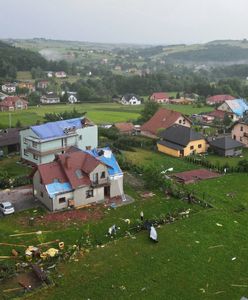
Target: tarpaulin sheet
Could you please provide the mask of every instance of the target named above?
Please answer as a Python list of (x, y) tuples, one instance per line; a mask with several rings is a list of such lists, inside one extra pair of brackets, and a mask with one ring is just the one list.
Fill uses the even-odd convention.
[(83, 128), (82, 127), (82, 122), (81, 122), (83, 118), (73, 118), (75, 119), (63, 120), (54, 122), (50, 122), (40, 125), (35, 126), (31, 126), (31, 129), (42, 139), (47, 139), (57, 137), (66, 136), (66, 133), (64, 132), (65, 128), (73, 128), (75, 125), (75, 129)]
[[(107, 148), (100, 148), (87, 151), (86, 152), (92, 155), (96, 158), (97, 158), (108, 167), (108, 172), (110, 176), (118, 175), (122, 175), (123, 174), (115, 157), (109, 147), (105, 147)], [(108, 156), (107, 154), (105, 157), (104, 152), (105, 151), (107, 151)]]
[(68, 192), (72, 190), (72, 187), (70, 183), (69, 182), (67, 183), (54, 182), (50, 184), (47, 184), (46, 187), (47, 191), (49, 195), (49, 196), (53, 198), (56, 194), (64, 192)]
[(234, 113), (239, 116), (243, 116), (243, 114), (244, 114), (247, 109), (248, 111), (248, 104), (246, 100), (242, 99), (236, 99), (234, 100), (227, 100), (227, 102), (229, 106), (233, 113)]

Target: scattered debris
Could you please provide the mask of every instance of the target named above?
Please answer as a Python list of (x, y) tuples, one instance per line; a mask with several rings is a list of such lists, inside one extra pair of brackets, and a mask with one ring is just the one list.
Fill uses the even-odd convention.
[(144, 198), (149, 198), (155, 196), (155, 194), (151, 192), (145, 192), (141, 194), (141, 197)]
[(5, 243), (0, 243), (0, 246), (8, 246), (21, 247), (25, 247), (25, 248), (28, 246), (20, 244)]
[(213, 293), (217, 295), (218, 294), (225, 293), (225, 291), (216, 291), (218, 292)]
[(34, 235), (32, 234), (41, 235), (42, 233), (46, 233), (51, 232), (50, 230), (48, 231), (41, 231), (31, 232), (23, 233), (13, 234), (9, 236), (12, 237), (21, 236), (30, 235)]
[(219, 223), (216, 223), (217, 226), (222, 227), (223, 225)]
[(232, 261), (236, 260), (236, 257), (234, 257), (233, 256)]
[(224, 245), (220, 244), (221, 245), (217, 245), (208, 247), (208, 249), (212, 249), (222, 247), (224, 247)]
[(248, 285), (242, 284), (231, 284), (232, 287), (248, 287)]

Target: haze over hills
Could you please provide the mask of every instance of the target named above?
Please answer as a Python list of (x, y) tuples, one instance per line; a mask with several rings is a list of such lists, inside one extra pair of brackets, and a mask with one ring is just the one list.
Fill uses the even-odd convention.
[(123, 44), (115, 44), (72, 41), (54, 40), (39, 38), (32, 39), (12, 39), (4, 40), (14, 46), (28, 49), (33, 51), (37, 51), (48, 60), (59, 60), (63, 59), (68, 60), (72, 60), (72, 56), (68, 55), (68, 51), (73, 51), (78, 52), (94, 50), (97, 51), (106, 51), (106, 53), (116, 52), (117, 50), (121, 50), (125, 52), (125, 54), (129, 53), (134, 54), (147, 59), (156, 60), (164, 60), (168, 63), (177, 63), (189, 65), (196, 64), (221, 65), (242, 64), (248, 63), (248, 42), (246, 39), (242, 40), (217, 40), (202, 44), (196, 44), (188, 45), (184, 44), (172, 45), (155, 45)]

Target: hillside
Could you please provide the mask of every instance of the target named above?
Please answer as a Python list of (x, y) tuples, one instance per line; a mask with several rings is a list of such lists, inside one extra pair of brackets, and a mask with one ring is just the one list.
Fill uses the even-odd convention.
[(38, 53), (33, 52), (29, 50), (18, 48), (15, 47), (1, 41), (0, 42), (0, 77), (4, 78), (5, 77), (16, 78), (16, 71), (29, 71), (35, 67), (39, 67), (45, 69), (47, 65), (47, 61)]

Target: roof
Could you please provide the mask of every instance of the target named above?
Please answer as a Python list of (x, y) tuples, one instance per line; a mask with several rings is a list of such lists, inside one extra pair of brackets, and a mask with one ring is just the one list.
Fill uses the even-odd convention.
[(114, 124), (117, 129), (121, 132), (128, 132), (133, 131), (134, 127), (135, 126), (131, 123), (127, 123), (123, 122), (124, 123), (116, 123)]
[(134, 97), (138, 99), (140, 98), (136, 95), (134, 94), (127, 94), (123, 95), (123, 96), (126, 101), (130, 101), (129, 100), (133, 98), (131, 97)]
[(220, 176), (220, 174), (204, 169), (198, 169), (196, 170), (186, 171), (184, 172), (173, 174), (173, 177), (175, 177), (181, 181), (185, 183), (192, 183), (196, 181), (206, 179), (215, 178)]
[(156, 92), (152, 94), (151, 97), (151, 98), (158, 99), (156, 100), (161, 99), (169, 99), (169, 95), (167, 93), (163, 92)]
[(46, 189), (49, 195), (49, 196), (53, 198), (56, 194), (67, 192), (70, 192), (72, 189), (72, 187), (69, 182), (63, 183), (57, 182), (53, 182), (53, 183), (46, 185)]
[(71, 128), (76, 129), (82, 128), (83, 126), (83, 122), (84, 118), (73, 118), (75, 119), (64, 120), (53, 122), (49, 122), (41, 125), (31, 126), (31, 128), (36, 135), (41, 139), (46, 139), (59, 137), (64, 136), (66, 136), (65, 129)]
[(235, 140), (228, 136), (224, 136), (226, 137), (217, 138), (213, 140), (209, 141), (210, 146), (215, 147), (217, 148), (226, 150), (241, 147), (245, 147), (243, 146), (245, 145), (240, 142)]
[(243, 115), (247, 109), (248, 111), (248, 104), (246, 100), (244, 99), (237, 99), (233, 100), (226, 100), (225, 102), (229, 107), (232, 111), (234, 113), (239, 116), (243, 116)]
[(160, 133), (160, 137), (164, 140), (169, 141), (169, 142), (183, 146), (187, 146), (190, 141), (194, 141), (204, 139), (203, 135), (195, 131), (191, 128), (176, 124), (168, 128)]
[(233, 100), (236, 98), (232, 96), (227, 94), (219, 94), (221, 95), (217, 95), (211, 96), (207, 98), (207, 102), (216, 103), (224, 102), (226, 100)]
[(47, 93), (41, 96), (41, 98), (45, 98), (50, 99), (59, 98), (59, 97), (56, 93), (50, 92), (51, 93)]
[(215, 110), (211, 112), (207, 114), (207, 115), (215, 117), (215, 118), (224, 119), (224, 117), (227, 113), (228, 114), (230, 113), (223, 111), (219, 110)]
[[(61, 183), (59, 184), (69, 183), (72, 190), (80, 186), (88, 185), (92, 184), (89, 175), (98, 165), (103, 163), (97, 159), (92, 155), (80, 150), (76, 151), (58, 155), (55, 161), (46, 164), (38, 165), (38, 170), (42, 179), (42, 183), (46, 186), (52, 184), (51, 189), (58, 187), (59, 190), (66, 187), (62, 185), (54, 185), (54, 183)], [(77, 174), (78, 171), (79, 177)]]
[(110, 176), (122, 175), (123, 174), (121, 169), (114, 155), (108, 146), (104, 148), (100, 148), (87, 151), (89, 153), (106, 165), (107, 165), (108, 169), (108, 172)]
[(5, 146), (18, 144), (20, 143), (19, 136), (19, 128), (10, 128), (8, 129), (4, 129), (0, 130), (0, 146)]
[(5, 99), (0, 102), (0, 106), (4, 106), (9, 107), (14, 106), (16, 102), (20, 100), (25, 104), (29, 103), (27, 102), (29, 101), (24, 100), (17, 96), (9, 96), (5, 98), (3, 98)]
[(166, 129), (167, 128), (173, 125), (178, 119), (179, 118), (183, 116), (181, 113), (172, 110), (164, 109), (166, 108), (161, 108), (152, 116), (150, 120), (149, 120), (141, 126), (141, 131), (146, 131), (151, 133), (155, 135), (157, 135), (158, 130), (162, 128)]
[(182, 146), (168, 141), (164, 141), (163, 140), (159, 141), (156, 143), (167, 147), (173, 149), (178, 150), (182, 150), (185, 148)]

